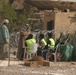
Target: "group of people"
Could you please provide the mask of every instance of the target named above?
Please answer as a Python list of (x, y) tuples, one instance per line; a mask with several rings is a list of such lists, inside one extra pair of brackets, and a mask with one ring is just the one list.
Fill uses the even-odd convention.
[[(48, 37), (46, 41), (45, 39), (46, 35), (45, 37), (44, 34), (40, 34), (39, 37), (39, 45), (38, 49), (37, 54), (43, 56), (44, 58), (45, 59), (46, 59), (46, 55), (48, 51), (51, 53), (54, 51), (55, 45), (55, 41), (52, 36), (52, 33), (48, 33)], [(52, 59), (52, 58), (51, 57), (51, 59)]]
[[(40, 33), (42, 34), (39, 34), (39, 42), (37, 42), (37, 41), (34, 37), (33, 39), (33, 34), (31, 33), (29, 24), (25, 24), (21, 29), (20, 31), (20, 35), (18, 47), (17, 56), (18, 59), (21, 60), (23, 59), (24, 51), (25, 47), (29, 47), (29, 49), (26, 49), (28, 50), (26, 51), (30, 53), (32, 50), (31, 49), (31, 45), (37, 43), (38, 43), (37, 54), (37, 55), (45, 57), (43, 58), (46, 59), (46, 52), (47, 54), (49, 47), (50, 49), (50, 53), (52, 50), (52, 48), (53, 50), (55, 46), (55, 42), (53, 38), (52, 37), (52, 33), (48, 33), (48, 37), (47, 42), (44, 37), (45, 37), (44, 34)], [(0, 59), (4, 59), (8, 57), (9, 43), (9, 32), (8, 28), (9, 20), (7, 19), (5, 19), (1, 22), (3, 23), (0, 25)], [(25, 57), (26, 59), (27, 55), (27, 54), (26, 52)]]
[[(30, 28), (28, 24), (26, 24), (26, 25), (22, 27), (20, 34), (19, 45), (18, 47), (17, 58), (21, 60), (24, 58), (24, 53), (25, 47), (28, 47), (30, 49), (27, 49), (27, 52), (31, 53), (32, 51), (31, 46), (36, 43), (38, 44), (37, 53), (38, 56), (43, 56), (45, 60), (46, 58), (46, 53), (47, 53), (49, 48), (50, 48), (50, 52), (54, 49), (55, 45), (55, 42), (53, 38), (52, 37), (52, 33), (48, 33), (48, 38), (46, 42), (45, 37), (43, 33), (39, 34), (39, 38), (38, 36), (39, 42), (37, 42), (37, 40), (32, 36), (34, 35), (30, 32)], [(25, 58), (27, 58), (27, 53), (25, 53)]]

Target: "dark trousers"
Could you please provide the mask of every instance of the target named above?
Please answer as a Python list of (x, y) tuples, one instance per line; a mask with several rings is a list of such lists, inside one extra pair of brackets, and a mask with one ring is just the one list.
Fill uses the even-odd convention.
[(40, 50), (38, 50), (37, 53), (38, 56), (42, 56), (46, 61), (46, 54), (48, 51), (44, 49)]
[(24, 52), (25, 48), (24, 47), (21, 51), (20, 60), (23, 60), (24, 56)]

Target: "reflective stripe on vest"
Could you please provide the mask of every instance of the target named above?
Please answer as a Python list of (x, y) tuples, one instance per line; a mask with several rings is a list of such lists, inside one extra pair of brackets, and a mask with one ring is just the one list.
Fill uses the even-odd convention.
[(40, 41), (44, 43), (44, 45), (47, 45), (46, 41), (43, 39)]
[(26, 41), (27, 47), (28, 47), (27, 51), (29, 52), (33, 51), (31, 49), (33, 44), (37, 43), (36, 42), (36, 40), (34, 39), (29, 39), (27, 40)]
[(44, 43), (44, 47), (43, 48), (47, 45), (46, 41), (43, 39), (40, 41)]
[(55, 43), (54, 39), (50, 38), (49, 41), (51, 42), (50, 47), (50, 48), (54, 48), (55, 47)]

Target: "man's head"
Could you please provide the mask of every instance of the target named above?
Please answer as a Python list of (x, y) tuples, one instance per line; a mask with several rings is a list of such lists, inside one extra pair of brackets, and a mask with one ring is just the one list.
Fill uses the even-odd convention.
[(4, 19), (2, 22), (2, 24), (8, 25), (9, 21), (8, 19)]
[(28, 39), (32, 39), (33, 38), (33, 34), (29, 34), (28, 37)]
[(44, 38), (44, 34), (41, 33), (39, 36), (40, 39)]
[(52, 33), (48, 33), (48, 37), (51, 38), (52, 37)]

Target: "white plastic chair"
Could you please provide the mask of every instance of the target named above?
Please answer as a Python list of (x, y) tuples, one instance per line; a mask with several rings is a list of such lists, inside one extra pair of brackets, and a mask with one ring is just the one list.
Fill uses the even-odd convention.
[(56, 49), (57, 50), (53, 53), (52, 53), (54, 56), (54, 62), (58, 61), (57, 60), (57, 51), (60, 44), (59, 44), (55, 47)]
[(36, 53), (37, 52), (38, 44), (36, 43), (32, 45), (32, 52), (30, 53)]
[(28, 52), (25, 50), (29, 48), (27, 47), (25, 47), (24, 56), (24, 60), (25, 58), (25, 53), (29, 54), (27, 55), (29, 56), (25, 59), (27, 59), (32, 57), (33, 54), (33, 56), (38, 54), (37, 53), (38, 44), (36, 43), (32, 45), (31, 48), (32, 52)]
[[(59, 44), (54, 48), (56, 48), (55, 52), (51, 53), (52, 54), (54, 55), (54, 62), (58, 61), (57, 60), (57, 51), (60, 44)], [(48, 50), (48, 52), (46, 56), (46, 60), (48, 60), (48, 54), (50, 50)]]

